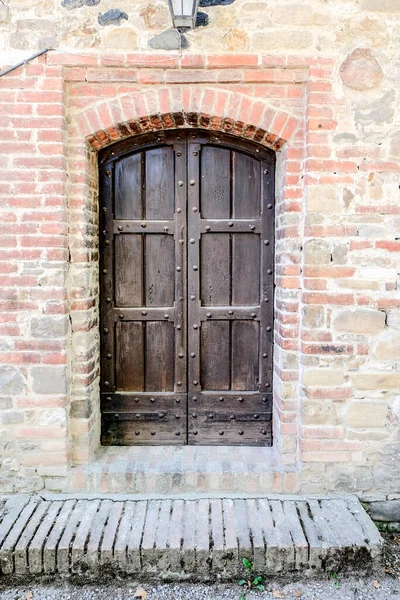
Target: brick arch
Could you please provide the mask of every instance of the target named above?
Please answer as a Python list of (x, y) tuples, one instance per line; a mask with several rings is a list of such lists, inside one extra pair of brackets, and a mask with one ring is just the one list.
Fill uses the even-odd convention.
[(251, 98), (246, 94), (215, 88), (201, 89), (195, 86), (189, 89), (181, 87), (153, 89), (149, 91), (126, 94), (111, 99), (107, 99), (86, 108), (77, 117), (77, 122), (89, 145), (94, 150), (98, 150), (109, 144), (141, 133), (186, 127), (196, 127), (228, 133), (251, 140), (277, 151), (294, 136), (300, 125), (298, 118), (263, 100)]

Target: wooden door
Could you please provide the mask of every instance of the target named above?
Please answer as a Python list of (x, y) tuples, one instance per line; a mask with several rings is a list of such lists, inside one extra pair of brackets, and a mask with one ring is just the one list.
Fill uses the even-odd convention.
[(148, 135), (137, 141), (138, 149), (129, 140), (107, 149), (100, 158), (101, 204), (101, 231), (102, 443), (111, 445), (166, 444), (271, 445), (272, 390), (274, 213), (273, 208), (274, 154), (245, 142), (238, 143), (229, 136), (215, 136), (199, 131), (177, 131), (156, 136)]

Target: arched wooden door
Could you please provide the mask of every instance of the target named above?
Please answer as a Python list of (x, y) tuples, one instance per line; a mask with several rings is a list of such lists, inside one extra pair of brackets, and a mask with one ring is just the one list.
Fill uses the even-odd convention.
[(230, 136), (197, 130), (179, 130), (127, 140), (107, 148), (100, 156), (101, 381), (102, 443), (110, 445), (167, 444), (270, 445), (272, 437), (273, 297), (274, 241), (274, 177), (275, 157), (273, 152)]

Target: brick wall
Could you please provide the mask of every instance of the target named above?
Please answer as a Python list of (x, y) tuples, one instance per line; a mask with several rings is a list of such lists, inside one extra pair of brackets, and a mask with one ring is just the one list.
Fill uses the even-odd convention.
[[(271, 147), (278, 153), (274, 407), (274, 451), (277, 465), (274, 491), (343, 491), (399, 493), (400, 339), (399, 255), (400, 241), (399, 164), (399, 117), (393, 106), (395, 61), (390, 51), (376, 50), (379, 29), (399, 30), (397, 7), (386, 0), (386, 13), (365, 10), (353, 23), (364, 23), (364, 30), (354, 34), (376, 49), (351, 53), (355, 45), (346, 41), (345, 50), (327, 46), (320, 58), (306, 48), (296, 53), (284, 48), (277, 54), (241, 52), (187, 53), (81, 51), (79, 55), (52, 51), (0, 79), (0, 134), (2, 158), (0, 166), (0, 206), (2, 226), (0, 233), (0, 492), (63, 489), (71, 465), (92, 461), (99, 443), (98, 245), (96, 152), (114, 141), (146, 131), (183, 127), (198, 127), (229, 132)], [(313, 24), (303, 27), (318, 44)], [(351, 37), (344, 18), (342, 35)], [(249, 39), (259, 35), (253, 22)], [(207, 29), (192, 35), (206, 37)], [(243, 12), (249, 3), (237, 3)]]

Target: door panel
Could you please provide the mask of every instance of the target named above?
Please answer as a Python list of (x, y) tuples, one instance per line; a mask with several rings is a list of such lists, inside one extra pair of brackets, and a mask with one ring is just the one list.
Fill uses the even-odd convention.
[(252, 143), (195, 130), (144, 135), (134, 143), (127, 140), (105, 150), (100, 157), (101, 205), (101, 367), (102, 443), (118, 445), (145, 444), (224, 444), (267, 445), (271, 443), (273, 321), (273, 204), (274, 158), (271, 151), (253, 148)]

